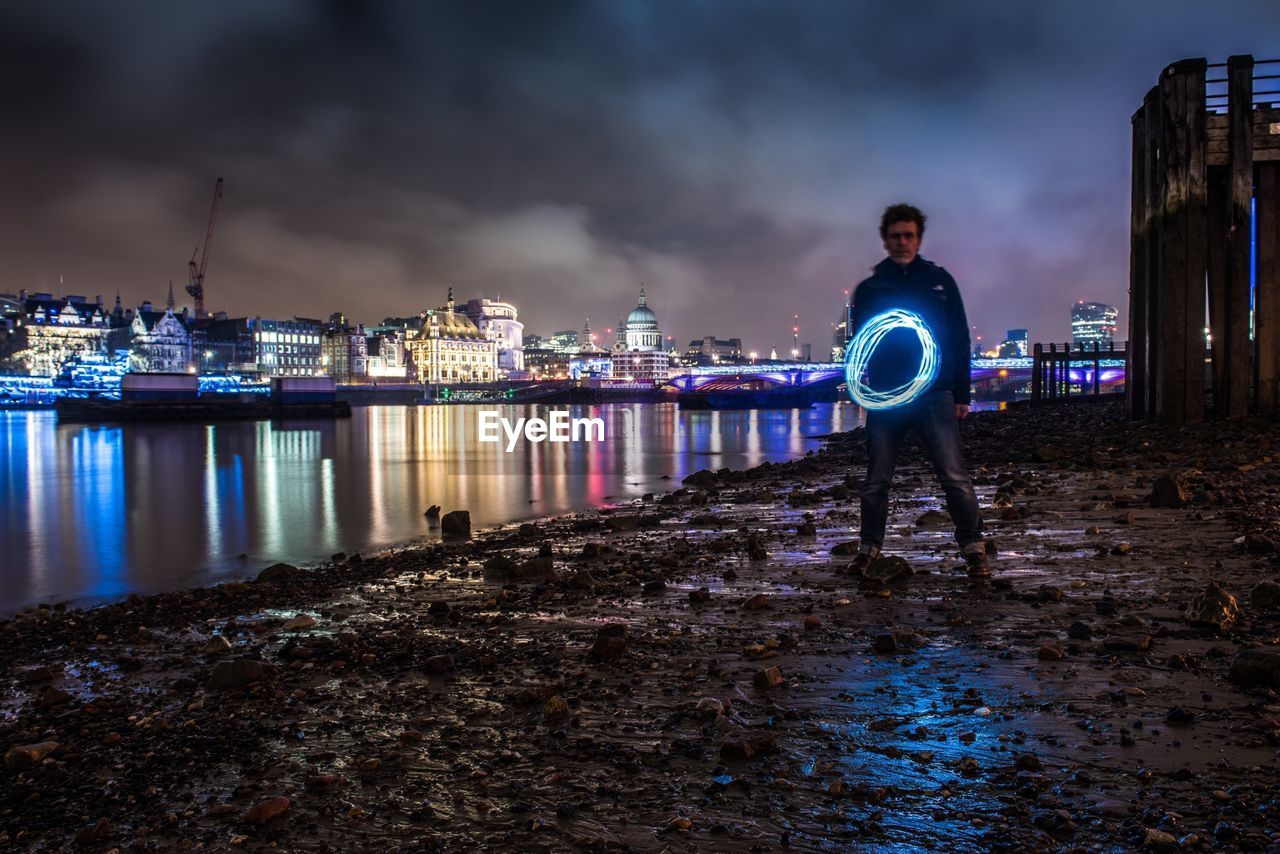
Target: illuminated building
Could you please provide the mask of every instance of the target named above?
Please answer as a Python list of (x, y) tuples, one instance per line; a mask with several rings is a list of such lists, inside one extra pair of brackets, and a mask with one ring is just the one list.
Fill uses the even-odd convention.
[(67, 364), (84, 356), (103, 354), (109, 327), (108, 319), (99, 297), (96, 303), (90, 303), (82, 296), (67, 296), (57, 300), (47, 293), (38, 293), (28, 297), (23, 291), (19, 298), (22, 304), (22, 314), (17, 318), (11, 346), (14, 360), (22, 365), (29, 375), (51, 377), (58, 375)]
[(523, 340), (523, 324), (517, 320), (518, 310), (510, 303), (482, 298), (468, 300), (464, 312), (483, 333), (493, 332), (492, 337), (496, 341), (499, 373), (504, 375), (524, 371)]
[(259, 372), (268, 376), (318, 376), (323, 374), (321, 363), (320, 325), (319, 321), (300, 318), (282, 321), (255, 317), (247, 321), (247, 326), (253, 337), (254, 347), (254, 361)]
[(134, 312), (128, 328), (128, 345), (130, 350), (129, 369), (134, 372), (161, 373), (183, 373), (195, 370), (192, 358), (192, 337), (186, 321), (186, 314), (175, 314), (171, 300), (168, 308), (163, 312), (150, 310), (150, 303), (144, 303), (143, 307)]
[(364, 379), (368, 372), (368, 339), (363, 325), (351, 326), (341, 313), (334, 313), (321, 332), (321, 365), (323, 372), (338, 382), (347, 382)]
[(641, 286), (637, 304), (624, 322), (620, 324), (616, 337), (616, 342), (621, 344), (626, 351), (647, 351), (662, 350), (663, 340), (655, 314), (647, 305), (644, 287)]
[(451, 287), (445, 308), (423, 312), (421, 330), (406, 342), (413, 373), (419, 383), (487, 383), (498, 380), (498, 347), (493, 326), (483, 332), (465, 313), (456, 310)]
[(1076, 344), (1092, 344), (1096, 342), (1104, 346), (1113, 342), (1117, 326), (1118, 309), (1114, 306), (1098, 303), (1088, 303), (1081, 301), (1072, 306), (1072, 327), (1073, 339)]

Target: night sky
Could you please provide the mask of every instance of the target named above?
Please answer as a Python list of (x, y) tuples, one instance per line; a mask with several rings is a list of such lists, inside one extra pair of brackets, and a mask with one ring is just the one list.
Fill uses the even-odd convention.
[(64, 292), (163, 302), (170, 278), (182, 303), (187, 260), (201, 239), (216, 176), (227, 180), (206, 282), (208, 308), (235, 314), (326, 317), (335, 310), (367, 323), (440, 305), (450, 284), (459, 298), (500, 295), (516, 304), (528, 333), (614, 324), (631, 309), (642, 281), (664, 331), (682, 346), (696, 336), (741, 337), (747, 350), (790, 349), (792, 314), (817, 355), (827, 349), (844, 295), (883, 256), (875, 226), (885, 204), (910, 200), (930, 215), (922, 254), (953, 272), (985, 343), (1026, 325), (1034, 341), (1066, 340), (1070, 304), (1079, 298), (1118, 304), (1123, 339), (1127, 315), (1130, 117), (1164, 66), (1183, 57), (1280, 57), (1280, 4), (1272, 2), (865, 3), (661, 0), (577, 2), (115, 2), (43, 2), (0, 5), (0, 289)]

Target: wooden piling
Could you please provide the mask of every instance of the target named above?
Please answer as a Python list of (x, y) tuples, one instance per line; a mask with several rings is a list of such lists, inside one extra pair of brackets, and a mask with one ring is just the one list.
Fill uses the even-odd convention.
[(1253, 58), (1247, 54), (1228, 58), (1228, 167), (1230, 187), (1228, 222), (1228, 280), (1225, 317), (1227, 322), (1225, 359), (1228, 373), (1228, 393), (1227, 414), (1228, 418), (1243, 418), (1249, 413), (1249, 380), (1251, 375), (1249, 330), (1250, 316), (1250, 230), (1253, 171), (1252, 112), (1252, 91)]
[(1280, 239), (1280, 160), (1258, 162), (1256, 169), (1256, 239), (1257, 255), (1255, 305), (1256, 398), (1259, 414), (1273, 414), (1278, 404), (1280, 372), (1280, 270), (1277, 266), (1280, 261), (1277, 256)]
[(1212, 368), (1213, 411), (1216, 418), (1226, 418), (1229, 414), (1229, 386), (1231, 381), (1227, 363), (1227, 334), (1228, 252), (1229, 236), (1228, 232), (1230, 191), (1229, 174), (1225, 167), (1217, 166), (1209, 168), (1208, 202), (1206, 228), (1206, 248), (1209, 318)]
[(1126, 360), (1126, 387), (1128, 411), (1131, 419), (1139, 420), (1147, 418), (1146, 381), (1146, 355), (1147, 323), (1146, 308), (1148, 297), (1148, 220), (1146, 183), (1148, 179), (1146, 116), (1146, 109), (1136, 111), (1132, 118), (1131, 230), (1129, 324), (1129, 356)]

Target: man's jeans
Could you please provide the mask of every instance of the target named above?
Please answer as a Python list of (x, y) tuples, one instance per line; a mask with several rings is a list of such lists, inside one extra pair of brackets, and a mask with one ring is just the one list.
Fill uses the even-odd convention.
[(949, 512), (956, 526), (956, 538), (961, 548), (982, 540), (982, 520), (975, 493), (962, 453), (953, 394), (948, 390), (929, 393), (900, 409), (868, 412), (866, 426), (869, 460), (866, 479), (861, 492), (861, 540), (864, 548), (868, 545), (883, 546), (888, 510), (888, 498), (897, 457), (908, 428), (914, 428), (923, 440), (946, 498)]

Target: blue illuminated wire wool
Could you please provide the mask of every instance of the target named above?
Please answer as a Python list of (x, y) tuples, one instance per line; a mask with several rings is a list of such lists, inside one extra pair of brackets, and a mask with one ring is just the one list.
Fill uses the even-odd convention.
[[(916, 313), (902, 309), (891, 309), (872, 318), (861, 328), (849, 343), (845, 367), (845, 378), (852, 399), (867, 410), (884, 410), (904, 405), (914, 400), (935, 381), (939, 372), (940, 357), (936, 339), (922, 318)], [(878, 391), (864, 382), (868, 366), (875, 351), (886, 335), (897, 329), (909, 329), (915, 332), (922, 349), (920, 364), (915, 377), (910, 381), (888, 391)]]

